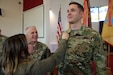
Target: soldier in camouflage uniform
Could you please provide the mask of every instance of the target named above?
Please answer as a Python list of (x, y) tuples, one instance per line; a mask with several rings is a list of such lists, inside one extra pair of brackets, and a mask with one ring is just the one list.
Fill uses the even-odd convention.
[(37, 59), (41, 60), (46, 58), (50, 56), (51, 55), (50, 50), (46, 45), (42, 43), (37, 41), (36, 45), (34, 47), (34, 52), (30, 54), (30, 58)]
[(29, 26), (31, 27), (27, 27), (26, 30), (26, 37), (30, 45), (31, 41), (32, 42), (34, 49), (34, 51), (29, 51), (30, 55), (30, 58), (37, 59), (41, 60), (46, 58), (50, 56), (51, 54), (50, 49), (44, 44), (38, 41), (37, 42), (38, 37), (38, 33), (37, 30), (35, 26)]
[[(43, 43), (42, 43), (38, 41), (37, 42), (38, 37), (38, 33), (36, 27), (34, 26), (30, 26), (26, 28), (26, 35), (27, 41), (30, 43), (27, 45), (31, 45), (28, 50), (30, 54), (30, 56), (29, 57), (34, 60), (35, 59), (36, 59), (40, 60), (45, 59), (51, 55), (50, 49)], [(51, 72), (46, 73), (49, 75), (50, 73)], [(32, 50), (32, 46), (33, 44), (33, 48)], [(31, 51), (30, 49), (31, 46)]]
[[(104, 51), (103, 46), (103, 42), (101, 36), (100, 37), (99, 33), (92, 29), (84, 26), (83, 24), (82, 26), (81, 19), (83, 15), (83, 11), (84, 11), (82, 6), (78, 3), (74, 2), (71, 2), (69, 5), (69, 7), (67, 11), (68, 15), (67, 17), (70, 24), (71, 24), (71, 28), (66, 31), (69, 33), (69, 39), (67, 45), (67, 47), (64, 60), (58, 67), (58, 75), (95, 75), (93, 74), (98, 75), (107, 75), (106, 72), (106, 62), (105, 64), (106, 58), (106, 51)], [(96, 66), (94, 67), (96, 67), (95, 71), (94, 71), (92, 66), (92, 62), (93, 60)]]

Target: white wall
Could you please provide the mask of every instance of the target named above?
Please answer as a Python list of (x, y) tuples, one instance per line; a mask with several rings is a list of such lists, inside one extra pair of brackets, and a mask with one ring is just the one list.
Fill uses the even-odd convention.
[(20, 1), (16, 0), (0, 0), (0, 7), (3, 11), (3, 16), (0, 16), (0, 29), (2, 30), (2, 34), (7, 35), (5, 36), (10, 36), (15, 34), (18, 33), (22, 33), (22, 4), (17, 3)]
[[(8, 36), (8, 37), (14, 35), (14, 34), (23, 33), (24, 32), (24, 28), (23, 25), (24, 27), (23, 18), (23, 0), (0, 0), (0, 7), (3, 11), (3, 16), (0, 16), (0, 29), (2, 30), (2, 34)], [(44, 25), (44, 38), (38, 38), (38, 40), (44, 42), (42, 43), (46, 43), (46, 28)], [(20, 1), (22, 4), (19, 4)], [(45, 21), (44, 23), (46, 23)], [(41, 34), (40, 32), (39, 34)]]

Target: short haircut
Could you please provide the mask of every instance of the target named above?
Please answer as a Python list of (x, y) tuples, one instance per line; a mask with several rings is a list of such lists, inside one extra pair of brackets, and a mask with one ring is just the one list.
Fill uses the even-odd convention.
[(76, 2), (71, 2), (70, 1), (69, 6), (72, 4), (73, 4), (77, 5), (80, 10), (84, 12), (84, 9), (82, 5)]
[(30, 27), (26, 27), (25, 32), (26, 35), (29, 31), (29, 28), (36, 28), (36, 26), (28, 26)]

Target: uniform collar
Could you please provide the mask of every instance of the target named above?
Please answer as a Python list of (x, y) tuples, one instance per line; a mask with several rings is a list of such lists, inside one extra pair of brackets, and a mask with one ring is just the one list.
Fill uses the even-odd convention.
[[(84, 25), (82, 25), (79, 30), (75, 30), (74, 35), (78, 34), (81, 35), (82, 35), (82, 31), (83, 33), (86, 28)], [(73, 31), (71, 28), (70, 28), (65, 32), (70, 33)]]

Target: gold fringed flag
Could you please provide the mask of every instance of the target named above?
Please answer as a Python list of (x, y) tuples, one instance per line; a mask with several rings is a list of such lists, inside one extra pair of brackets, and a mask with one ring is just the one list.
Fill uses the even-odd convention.
[(90, 1), (88, 0), (84, 0), (84, 5), (83, 3), (84, 7), (84, 10), (83, 23), (85, 26), (90, 27), (92, 26), (91, 22), (91, 18), (90, 7)]
[(61, 19), (61, 6), (59, 12), (58, 16), (58, 20), (57, 33), (57, 37), (56, 35), (57, 39), (57, 43), (62, 32), (62, 28)]
[(113, 32), (112, 34), (113, 30), (113, 0), (108, 0), (108, 9), (105, 21), (104, 22), (102, 33), (102, 37), (104, 41), (108, 44), (108, 49), (107, 62), (107, 75), (112, 75), (113, 72), (111, 71), (113, 68), (110, 64), (111, 64), (110, 59), (111, 59), (110, 50), (110, 46), (112, 46), (113, 48)]
[(109, 1), (108, 4), (109, 2), (108, 6), (108, 10), (105, 21), (104, 22), (102, 33), (102, 37), (104, 41), (105, 41), (111, 45), (113, 45), (113, 32), (112, 34), (113, 30), (113, 0), (107, 0)]

